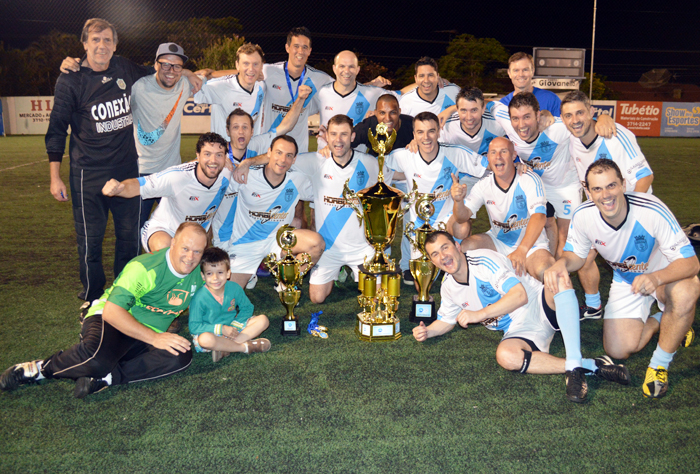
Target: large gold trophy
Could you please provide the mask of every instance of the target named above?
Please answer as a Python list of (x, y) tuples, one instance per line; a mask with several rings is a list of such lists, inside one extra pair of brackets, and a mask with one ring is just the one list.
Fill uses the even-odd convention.
[[(370, 260), (365, 259), (364, 265), (360, 265), (359, 288), (362, 294), (358, 299), (363, 311), (357, 315), (356, 332), (361, 340), (370, 341), (382, 341), (395, 340), (401, 337), (400, 322), (395, 314), (398, 308), (398, 298), (400, 294), (401, 274), (396, 269), (394, 262), (383, 251), (394, 239), (398, 218), (403, 212), (401, 204), (404, 193), (384, 183), (383, 171), (385, 155), (390, 152), (396, 139), (395, 129), (389, 136), (386, 123), (378, 123), (375, 136), (369, 131), (369, 139), (373, 149), (378, 155), (379, 172), (377, 184), (357, 192), (352, 191), (348, 186), (349, 180), (345, 183), (343, 197), (355, 211), (361, 224), (364, 222), (365, 237), (376, 252)], [(362, 210), (356, 205), (359, 200)]]
[[(311, 267), (311, 258), (309, 254), (303, 253), (295, 257), (290, 250), (297, 244), (297, 239), (293, 232), (294, 228), (288, 225), (284, 225), (278, 230), (276, 238), (278, 244), (286, 254), (283, 258), (278, 260), (274, 253), (269, 254), (263, 261), (275, 278), (281, 288), (278, 291), (279, 298), (286, 311), (286, 315), (282, 322), (281, 336), (300, 335), (300, 326), (298, 318), (293, 312), (300, 299), (301, 292), (299, 288), (303, 278)], [(302, 269), (305, 264), (306, 268)]]
[[(411, 259), (409, 263), (410, 271), (418, 287), (419, 294), (413, 296), (413, 303), (409, 319), (412, 323), (423, 321), (428, 322), (436, 320), (435, 303), (433, 297), (428, 294), (439, 270), (430, 260), (425, 250), (425, 241), (428, 235), (436, 230), (429, 223), (430, 218), (436, 210), (433, 203), (434, 197), (429, 194), (424, 194), (415, 201), (415, 209), (417, 214), (425, 223), (416, 229), (412, 221), (406, 227), (404, 233), (415, 249), (421, 252), (420, 258)], [(445, 224), (441, 222), (437, 225), (439, 230), (445, 230)], [(414, 180), (414, 191), (417, 186)]]

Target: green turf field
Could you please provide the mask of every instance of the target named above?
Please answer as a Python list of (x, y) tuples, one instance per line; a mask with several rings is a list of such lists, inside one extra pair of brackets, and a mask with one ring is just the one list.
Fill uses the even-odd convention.
[[(55, 381), (0, 394), (0, 472), (363, 472), (392, 473), (415, 472), (568, 472), (659, 472), (700, 473), (700, 437), (697, 424), (700, 402), (700, 343), (678, 353), (670, 369), (670, 389), (666, 398), (654, 401), (643, 398), (640, 384), (657, 340), (626, 362), (634, 378), (629, 388), (589, 379), (589, 401), (581, 406), (565, 401), (563, 376), (516, 375), (500, 368), (493, 357), (501, 334), (479, 327), (461, 328), (420, 345), (412, 339), (408, 313), (413, 288), (403, 285), (400, 311), (404, 337), (393, 343), (364, 343), (353, 332), (357, 303), (355, 285), (348, 282), (335, 289), (324, 306), (313, 306), (305, 295), (297, 311), (305, 325), (312, 311), (324, 310), (320, 323), (328, 327), (330, 338), (281, 338), (278, 331), (283, 311), (270, 279), (262, 279), (250, 295), (258, 313), (267, 313), (272, 325), (263, 335), (273, 342), (269, 354), (233, 355), (214, 365), (209, 354), (195, 354), (193, 365), (185, 372), (163, 380), (113, 388), (82, 400), (73, 399), (73, 382)], [(0, 236), (0, 371), (15, 363), (47, 356), (78, 341), (78, 263), (70, 204), (56, 202), (49, 194), (48, 166), (42, 137), (0, 137)], [(654, 193), (667, 203), (682, 225), (700, 221), (700, 139), (639, 139), (640, 145), (655, 172)], [(602, 321), (587, 321), (581, 325), (584, 357), (602, 354)], [(193, 159), (196, 136), (183, 138), (183, 159)], [(105, 241), (105, 268), (111, 273), (113, 238)], [(550, 352), (564, 356), (562, 340), (556, 335)], [(606, 266), (602, 271), (604, 303), (611, 276)], [(475, 231), (486, 229), (483, 214)], [(62, 170), (67, 182), (67, 161)]]

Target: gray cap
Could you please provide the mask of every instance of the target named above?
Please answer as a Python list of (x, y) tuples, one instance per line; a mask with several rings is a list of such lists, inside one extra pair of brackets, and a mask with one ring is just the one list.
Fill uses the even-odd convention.
[(183, 59), (183, 63), (187, 61), (188, 57), (184, 53), (184, 51), (182, 47), (175, 43), (164, 43), (159, 45), (156, 55), (156, 62), (162, 55), (175, 55), (180, 57)]

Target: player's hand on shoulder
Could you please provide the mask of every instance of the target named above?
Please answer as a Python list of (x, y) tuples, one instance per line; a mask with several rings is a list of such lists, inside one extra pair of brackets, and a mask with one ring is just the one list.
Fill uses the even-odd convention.
[(192, 93), (195, 94), (200, 91), (205, 81), (198, 75), (189, 70), (183, 70), (183, 74), (187, 79), (191, 85)]
[(111, 179), (107, 181), (103, 187), (102, 192), (105, 196), (111, 197), (119, 195), (124, 189), (125, 185), (119, 181), (115, 179)]
[(326, 138), (327, 133), (327, 129), (324, 125), (320, 125), (318, 130), (317, 137), (317, 138), (327, 142), (327, 136)]
[(323, 148), (319, 150), (318, 149), (318, 153), (326, 159), (331, 158), (332, 155), (330, 146), (328, 145)]
[(416, 140), (414, 139), (412, 139), (410, 143), (404, 147), (410, 152), (413, 153), (417, 153), (418, 151), (418, 145)]
[(520, 176), (525, 173), (526, 173), (529, 167), (524, 163), (522, 162), (517, 162), (519, 163), (515, 163), (515, 165), (517, 172), (518, 176)]
[(414, 337), (418, 342), (422, 342), (428, 339), (428, 331), (423, 321), (421, 321), (419, 325), (413, 328), (412, 332)]
[(438, 114), (439, 125), (441, 129), (443, 129), (446, 123), (446, 122), (456, 110), (456, 107), (452, 106), (447, 108)]
[(191, 342), (183, 337), (173, 333), (165, 332), (163, 333), (157, 333), (153, 340), (152, 345), (158, 349), (165, 350), (172, 354), (177, 356), (180, 353), (184, 353), (187, 351), (191, 350)]
[(210, 68), (206, 68), (195, 71), (195, 75), (201, 76), (205, 78), (206, 79), (211, 79), (213, 74), (214, 70)]
[(382, 88), (391, 85), (391, 81), (381, 76), (377, 76), (376, 78), (366, 84), (369, 85)]
[(539, 131), (542, 132), (548, 128), (555, 123), (555, 118), (550, 111), (546, 110), (540, 110), (540, 117), (538, 122), (539, 126)]
[(233, 178), (237, 183), (242, 184), (247, 184), (247, 178), (249, 171), (249, 166), (244, 161), (240, 164), (234, 168), (233, 174)]
[(71, 72), (78, 72), (80, 69), (80, 58), (76, 58), (66, 57), (63, 61), (60, 67), (60, 71), (63, 73), (68, 74)]
[(599, 135), (606, 139), (609, 139), (617, 135), (617, 132), (614, 120), (607, 114), (600, 114), (597, 119), (595, 123), (595, 132)]
[(458, 201), (462, 201), (466, 198), (467, 194), (467, 184), (460, 184), (457, 176), (453, 172), (451, 175), (452, 179), (451, 194), (452, 199), (456, 202)]

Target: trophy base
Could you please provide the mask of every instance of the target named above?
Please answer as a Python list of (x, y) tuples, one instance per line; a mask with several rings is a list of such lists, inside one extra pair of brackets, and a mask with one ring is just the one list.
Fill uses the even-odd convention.
[(280, 333), (283, 336), (298, 336), (301, 334), (301, 330), (300, 325), (298, 320), (286, 320), (286, 319), (282, 321)]
[(437, 319), (435, 308), (435, 302), (432, 296), (429, 297), (429, 301), (419, 301), (417, 295), (413, 296), (412, 308), (409, 317), (410, 322), (418, 323), (422, 321), (425, 322), (431, 322)]
[(402, 336), (400, 330), (400, 321), (394, 317), (393, 321), (378, 323), (380, 322), (368, 322), (362, 319), (362, 313), (359, 313), (357, 317), (357, 322), (355, 331), (360, 340), (371, 342), (388, 341), (393, 341), (398, 339)]

